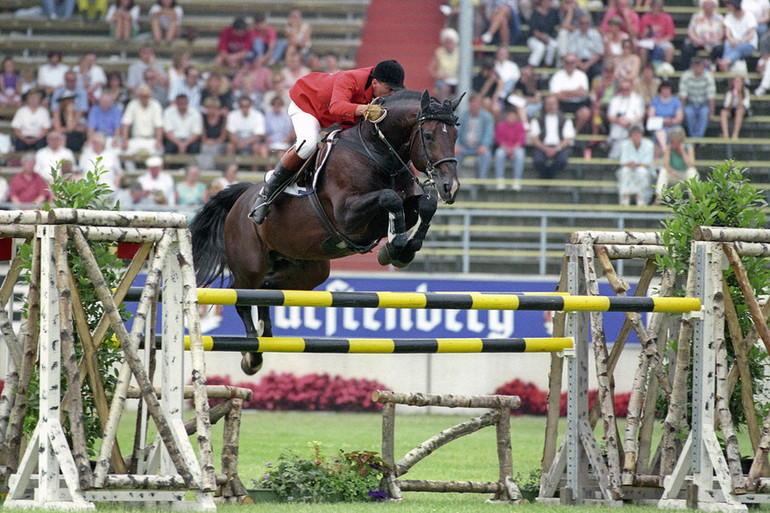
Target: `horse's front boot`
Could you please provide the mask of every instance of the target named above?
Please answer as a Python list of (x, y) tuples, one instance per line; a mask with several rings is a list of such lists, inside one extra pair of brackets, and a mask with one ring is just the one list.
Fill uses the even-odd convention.
[(241, 367), (244, 373), (248, 375), (254, 375), (262, 368), (263, 364), (263, 354), (256, 352), (244, 352), (241, 363)]

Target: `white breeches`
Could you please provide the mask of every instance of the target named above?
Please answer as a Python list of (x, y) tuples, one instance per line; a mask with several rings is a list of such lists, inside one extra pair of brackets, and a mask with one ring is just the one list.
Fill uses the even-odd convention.
[(289, 105), (288, 110), (288, 115), (290, 116), (297, 139), (295, 146), (300, 149), (297, 152), (298, 156), (304, 160), (310, 157), (313, 153), (320, 136), (321, 127), (319, 121), (312, 115), (303, 111), (292, 101)]

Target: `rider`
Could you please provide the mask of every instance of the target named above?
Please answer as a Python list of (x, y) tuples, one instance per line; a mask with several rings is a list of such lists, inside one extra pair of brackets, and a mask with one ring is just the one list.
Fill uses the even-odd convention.
[(250, 214), (255, 223), (261, 224), (268, 213), (268, 202), (296, 173), (315, 150), (321, 129), (339, 123), (345, 127), (352, 125), (356, 117), (363, 116), (367, 119), (378, 121), (382, 118), (384, 110), (381, 106), (369, 103), (375, 98), (387, 96), (404, 88), (404, 69), (396, 60), (385, 60), (374, 66), (327, 74), (319, 72), (307, 74), (298, 80), (289, 92), (291, 100), (288, 110), (297, 139), (295, 145), (286, 152), (266, 182)]

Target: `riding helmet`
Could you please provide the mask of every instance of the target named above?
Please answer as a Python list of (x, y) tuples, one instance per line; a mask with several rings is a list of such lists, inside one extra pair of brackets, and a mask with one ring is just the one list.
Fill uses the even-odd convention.
[(400, 90), (404, 89), (404, 77), (405, 75), (403, 67), (395, 60), (383, 60), (377, 64), (371, 73), (371, 77), (385, 84), (394, 90)]

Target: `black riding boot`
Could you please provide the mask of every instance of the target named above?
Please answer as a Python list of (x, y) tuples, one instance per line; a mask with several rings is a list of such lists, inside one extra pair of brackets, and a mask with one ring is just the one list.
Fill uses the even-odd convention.
[(280, 161), (266, 182), (252, 209), (250, 216), (255, 223), (262, 224), (269, 210), (269, 203), (273, 198), (276, 193), (278, 193), (293, 176), (297, 169), (287, 169)]

